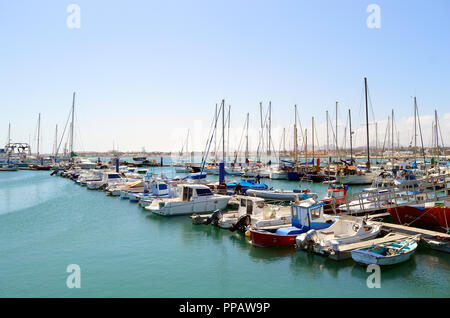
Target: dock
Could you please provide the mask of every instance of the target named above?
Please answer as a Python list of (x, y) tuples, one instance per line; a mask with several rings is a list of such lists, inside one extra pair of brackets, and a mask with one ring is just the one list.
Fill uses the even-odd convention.
[(389, 223), (374, 221), (370, 221), (370, 223), (380, 225), (381, 227), (381, 232), (388, 233), (387, 235), (373, 239), (347, 244), (339, 245), (335, 253), (329, 255), (330, 258), (336, 260), (342, 260), (351, 258), (351, 251), (357, 249), (366, 248), (378, 244), (407, 239), (416, 236), (420, 235), (420, 240), (427, 244), (431, 248), (438, 251), (450, 253), (450, 235), (445, 233), (433, 231), (425, 229)]

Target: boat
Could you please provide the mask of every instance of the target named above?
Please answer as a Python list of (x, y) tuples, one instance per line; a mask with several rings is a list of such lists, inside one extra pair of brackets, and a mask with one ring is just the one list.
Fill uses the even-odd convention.
[(213, 194), (208, 186), (200, 184), (182, 184), (178, 186), (181, 187), (180, 195), (178, 198), (164, 199), (156, 199), (148, 206), (144, 208), (155, 214), (164, 216), (187, 215), (198, 213), (198, 214), (212, 212), (216, 210), (224, 210), (232, 196)]
[(361, 218), (342, 216), (335, 217), (335, 222), (328, 228), (321, 230), (312, 229), (296, 237), (296, 245), (301, 249), (303, 249), (320, 254), (327, 255), (335, 255), (338, 250), (340, 245), (354, 243), (374, 238), (379, 235), (382, 226), (365, 221), (365, 219)]
[(100, 174), (101, 180), (99, 181), (87, 181), (86, 185), (88, 189), (93, 190), (106, 189), (109, 185), (114, 184), (125, 183), (126, 181), (119, 173), (113, 172), (103, 172)]
[(397, 224), (399, 224), (425, 228), (435, 230), (442, 232), (450, 232), (450, 201), (436, 201), (434, 202), (429, 202), (418, 204), (414, 204), (389, 208), (387, 210)]
[(416, 250), (418, 246), (417, 240), (421, 237), (418, 236), (411, 239), (396, 241), (388, 243), (383, 243), (364, 248), (353, 250), (351, 252), (352, 259), (356, 262), (362, 265), (379, 265), (381, 266), (398, 264), (409, 260)]
[(339, 170), (335, 178), (337, 183), (345, 184), (350, 185), (357, 185), (372, 184), (373, 180), (376, 176), (376, 172), (372, 171), (365, 170), (355, 166), (350, 165), (345, 167), (344, 169)]
[(249, 189), (260, 190), (264, 190), (268, 189), (268, 186), (265, 184), (258, 184), (253, 180), (248, 179), (246, 180), (240, 180), (228, 183), (227, 184), (227, 188), (229, 189), (233, 189), (238, 185), (236, 184), (240, 184), (242, 188), (241, 188), (243, 193), (244, 193)]
[(18, 167), (14, 164), (8, 164), (0, 166), (0, 171), (18, 171)]
[(295, 189), (291, 191), (285, 190), (266, 190), (248, 189), (245, 194), (249, 196), (254, 196), (266, 199), (267, 200), (292, 201), (301, 200), (305, 200), (310, 198), (317, 199), (317, 194), (308, 191), (308, 189), (300, 190)]
[(332, 225), (334, 221), (333, 217), (324, 215), (323, 208), (324, 202), (318, 202), (312, 199), (308, 199), (296, 204), (291, 205), (291, 226), (272, 229), (258, 229), (254, 228), (250, 229), (252, 246), (263, 247), (295, 245), (295, 240), (298, 235), (306, 232), (311, 229), (315, 229), (317, 230), (327, 228)]
[(335, 212), (336, 208), (345, 201), (346, 195), (348, 190), (348, 186), (346, 185), (336, 185), (332, 183), (330, 183), (330, 187), (326, 190), (326, 197), (325, 197), (320, 201), (324, 202), (324, 211), (330, 213), (331, 213)]
[(362, 190), (359, 198), (344, 204), (339, 205), (338, 209), (341, 213), (346, 212), (350, 214), (355, 215), (362, 213), (373, 212), (371, 211), (386, 212), (386, 207), (389, 203), (392, 195), (392, 192), (388, 189), (367, 188)]

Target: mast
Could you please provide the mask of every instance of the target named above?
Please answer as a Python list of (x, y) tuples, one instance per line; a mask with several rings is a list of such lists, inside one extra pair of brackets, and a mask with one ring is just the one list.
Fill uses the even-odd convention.
[(338, 133), (337, 135), (338, 129), (338, 103), (336, 100), (336, 130), (335, 135), (336, 151), (336, 158), (337, 156), (339, 160), (340, 159), (339, 155), (338, 140)]
[(353, 164), (353, 160), (352, 143), (352, 133), (353, 135), (351, 124), (351, 111), (349, 108), (348, 112), (349, 116), (349, 124), (350, 134), (349, 132), (350, 138), (350, 155), (351, 159), (350, 163)]
[(249, 148), (248, 150), (249, 142), (248, 144), (249, 138), (248, 134), (249, 126), (249, 113), (247, 113), (246, 130), (246, 149), (245, 153), (246, 161), (249, 157)]
[(260, 154), (263, 153), (264, 149), (263, 147), (264, 139), (264, 134), (263, 119), (262, 102), (260, 102), (260, 121), (261, 126), (260, 137), (260, 147), (258, 153), (258, 160), (260, 160)]
[[(217, 125), (215, 125), (214, 132), (214, 161), (218, 160), (217, 159), (217, 138), (216, 140), (217, 132)], [(217, 120), (217, 113), (218, 109), (217, 104), (216, 102), (215, 111), (215, 117)]]
[(435, 109), (435, 143), (435, 158), (434, 162), (435, 168), (437, 164), (437, 160), (439, 156), (438, 145), (439, 140), (438, 137), (438, 123), (437, 110)]
[(229, 142), (230, 144), (230, 125), (231, 119), (230, 115), (231, 111), (231, 105), (229, 105), (228, 112), (228, 126), (227, 124), (228, 129), (227, 142), (227, 154), (230, 155), (229, 146), (230, 146)]
[(312, 118), (312, 151), (313, 167), (314, 165), (314, 115)]
[(416, 162), (417, 158), (417, 122), (417, 107), (416, 96), (414, 96), (414, 159)]
[(392, 109), (391, 126), (391, 143), (392, 159), (392, 166), (394, 163), (394, 109)]
[(367, 163), (367, 168), (370, 168), (370, 158), (369, 139), (369, 129), (368, 110), (368, 96), (367, 83), (367, 79), (368, 78), (364, 77), (365, 91), (365, 95), (366, 113), (366, 131), (367, 149), (367, 158), (368, 156)]
[(294, 150), (295, 164), (295, 168), (297, 168), (298, 155), (297, 144), (297, 105), (295, 105), (295, 113), (294, 134)]
[(222, 137), (223, 135), (222, 142), (222, 149), (223, 161), (225, 165), (225, 154), (226, 156), (225, 149), (225, 101), (223, 98), (222, 103)]
[(70, 138), (70, 142), (69, 146), (70, 150), (70, 156), (72, 155), (73, 149), (74, 131), (74, 117), (75, 99), (75, 95), (76, 93), (74, 91), (73, 95), (72, 112), (71, 130)]
[(271, 101), (269, 101), (269, 106), (268, 113), (269, 111), (268, 125), (268, 131), (267, 150), (267, 155), (270, 156), (271, 154), (270, 144), (271, 142)]
[(307, 130), (305, 127), (305, 138), (304, 136), (305, 140), (305, 167), (307, 166), (308, 160), (307, 144)]
[(39, 112), (38, 117), (38, 124), (37, 139), (37, 156), (39, 156), (39, 152), (40, 140), (40, 121), (41, 115)]
[[(329, 124), (328, 113), (328, 109), (326, 112), (326, 130), (327, 134), (326, 138), (327, 146), (326, 145), (327, 156), (329, 156)], [(327, 162), (329, 161), (328, 159), (330, 158), (327, 158)]]

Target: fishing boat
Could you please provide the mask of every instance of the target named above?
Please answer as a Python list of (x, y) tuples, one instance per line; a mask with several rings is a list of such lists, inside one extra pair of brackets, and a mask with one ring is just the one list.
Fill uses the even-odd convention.
[(224, 195), (213, 194), (208, 186), (199, 184), (183, 184), (178, 186), (181, 187), (180, 195), (178, 198), (166, 199), (155, 199), (152, 204), (144, 208), (155, 214), (164, 216), (187, 215), (198, 213), (198, 214), (212, 212), (216, 210), (221, 210), (225, 209), (231, 197)]
[(300, 234), (304, 233), (311, 229), (315, 229), (317, 230), (327, 228), (333, 224), (334, 220), (331, 216), (324, 215), (323, 210), (324, 202), (318, 202), (312, 199), (308, 199), (296, 204), (291, 205), (291, 219), (292, 225), (287, 227), (281, 227), (273, 229), (258, 229), (254, 228), (250, 229), (251, 239), (253, 246), (262, 247), (294, 245), (296, 237)]
[(433, 202), (430, 202), (400, 206), (393, 208), (388, 208), (387, 211), (393, 218), (396, 224), (404, 224), (416, 227), (419, 227), (431, 229), (443, 232), (450, 232), (450, 202), (446, 201), (437, 201)]
[(335, 222), (328, 228), (321, 230), (312, 229), (296, 237), (296, 244), (299, 248), (311, 251), (319, 254), (328, 255), (335, 255), (340, 245), (358, 242), (374, 238), (380, 233), (381, 227), (380, 225), (370, 223), (361, 218), (339, 216), (335, 218)]
[(210, 224), (224, 229), (228, 229), (232, 231), (237, 231), (245, 232), (248, 228), (250, 226), (254, 228), (260, 228), (270, 226), (279, 226), (291, 224), (291, 216), (290, 207), (271, 204), (267, 204), (264, 199), (261, 198), (238, 195), (237, 198), (239, 205), (237, 211), (233, 211), (222, 213), (216, 211), (211, 215), (201, 215), (193, 214), (191, 217), (193, 224), (202, 224), (206, 225)]
[(326, 190), (326, 196), (320, 201), (324, 202), (324, 206), (323, 208), (325, 212), (331, 213), (335, 211), (336, 207), (337, 207), (344, 202), (345, 202), (346, 195), (348, 190), (348, 186), (346, 185), (337, 185), (330, 183), (330, 187)]
[(308, 189), (299, 190), (295, 189), (291, 191), (285, 190), (265, 190), (247, 189), (245, 195), (258, 197), (263, 198), (269, 200), (288, 201), (305, 200), (310, 198), (317, 199), (318, 195), (309, 191)]
[(415, 237), (411, 239), (379, 244), (365, 248), (353, 250), (351, 252), (352, 259), (356, 262), (362, 265), (369, 265), (373, 264), (382, 266), (387, 265), (394, 265), (409, 260), (416, 250), (418, 245), (417, 241), (420, 237)]

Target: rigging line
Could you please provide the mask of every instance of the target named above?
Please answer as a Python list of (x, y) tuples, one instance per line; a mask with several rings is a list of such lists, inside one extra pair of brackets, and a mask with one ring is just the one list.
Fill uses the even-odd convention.
[(60, 153), (59, 152), (60, 147), (64, 137), (67, 126), (70, 118), (71, 112), (70, 110), (68, 117), (64, 128), (63, 133), (61, 136), (60, 142), (57, 148), (56, 154)]
[(217, 126), (218, 119), (220, 114), (220, 108), (219, 111), (217, 114), (217, 116), (214, 116), (214, 123), (213, 127), (214, 129), (211, 135), (211, 137), (209, 141), (209, 145), (207, 142), (207, 146), (205, 150), (205, 154), (202, 159), (202, 163), (201, 172), (200, 171), (201, 175), (204, 169), (211, 144), (212, 144), (214, 135), (214, 131)]
[[(218, 119), (220, 115), (222, 106), (221, 108), (220, 106), (218, 113), (217, 111), (217, 115), (213, 116), (213, 119), (212, 124), (210, 129), (211, 141), (213, 137), (214, 137), (217, 126)], [(204, 165), (206, 162), (207, 156), (210, 148), (210, 144), (208, 145), (209, 142), (207, 138), (203, 156), (202, 157), (202, 172), (203, 170)]]
[(439, 120), (436, 122), (438, 122), (437, 126), (440, 134), (441, 140), (441, 144), (442, 148), (446, 149), (445, 148), (443, 140), (443, 136), (441, 130), (441, 126)]
[(241, 150), (241, 146), (244, 134), (246, 130), (247, 120), (247, 115), (246, 117), (242, 131), (241, 137), (239, 143), (238, 148), (236, 153), (235, 151), (235, 161), (237, 161), (237, 158)]

